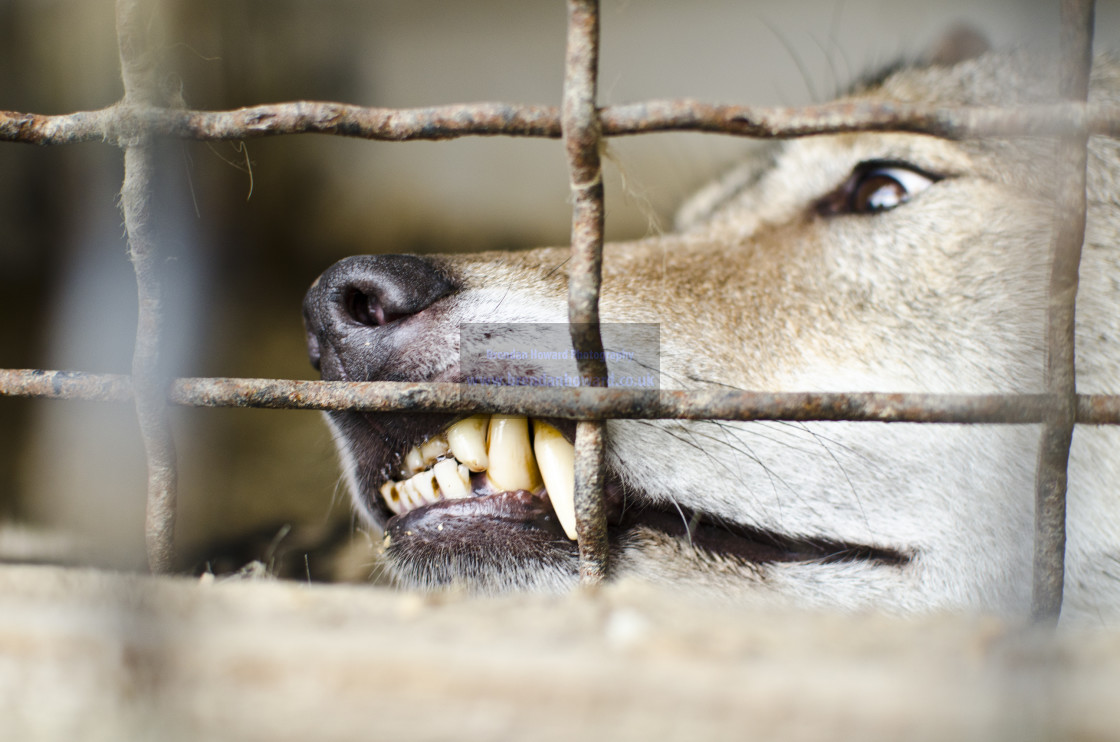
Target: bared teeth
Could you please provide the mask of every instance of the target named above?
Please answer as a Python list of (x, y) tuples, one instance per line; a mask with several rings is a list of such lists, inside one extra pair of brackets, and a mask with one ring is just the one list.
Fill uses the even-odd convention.
[(399, 487), (400, 498), (405, 505), (405, 511), (421, 507), (438, 501), (439, 497), (436, 491), (436, 486), (433, 474), (430, 470), (416, 475), (401, 483)]
[(446, 459), (437, 463), (433, 468), (434, 475), (439, 487), (441, 495), (448, 499), (459, 499), (471, 496), (470, 471), (466, 466), (453, 459)]
[(489, 421), (488, 450), (489, 465), (487, 469), (488, 477), (500, 491), (535, 490), (541, 486), (541, 481), (530, 443), (527, 417), (521, 416), (493, 415)]
[(423, 471), (449, 452), (449, 448), (447, 438), (443, 433), (423, 442), (418, 446), (413, 446), (405, 455), (402, 465), (402, 471), (405, 477), (411, 477)]
[(437, 502), (439, 499), (437, 492), (437, 484), (433, 472), (429, 470), (416, 475), (407, 481), (414, 484), (415, 490), (419, 495), (422, 500), (422, 504), (429, 504)]
[(414, 446), (405, 455), (403, 466), (403, 470), (407, 476), (413, 475), (420, 471), (424, 468), (424, 464), (423, 457), (418, 447)]
[(447, 453), (449, 449), (447, 439), (443, 435), (439, 435), (428, 440), (421, 444), (419, 448), (423, 461), (423, 466), (429, 466)]
[(402, 512), (407, 512), (423, 504), (423, 500), (416, 491), (415, 485), (409, 480), (397, 483), (397, 492), (402, 505)]
[(393, 481), (388, 481), (381, 486), (380, 493), (383, 500), (389, 508), (395, 514), (400, 514), (404, 509), (399, 490), (400, 483)]
[(398, 515), (437, 501), (440, 499), (433, 471), (429, 470), (418, 474), (402, 482), (394, 481), (388, 481), (381, 486), (380, 493), (383, 500), (391, 511)]
[[(403, 462), (404, 481), (388, 481), (381, 486), (380, 494), (388, 509), (397, 515), (446, 499), (458, 499), (510, 491), (546, 492), (565, 535), (572, 540), (577, 540), (574, 500), (574, 448), (553, 425), (521, 416), (501, 415), (475, 415), (455, 423), (444, 432), (408, 450)], [(532, 437), (528, 428), (532, 422)]]
[(533, 419), (534, 447), (538, 467), (554, 511), (569, 540), (576, 540), (576, 520), (574, 502), (574, 448), (554, 426)]
[(460, 462), (465, 465), (473, 472), (485, 471), (490, 463), (487, 454), (486, 436), (490, 417), (486, 415), (475, 415), (455, 423), (446, 430), (446, 437), (452, 455)]

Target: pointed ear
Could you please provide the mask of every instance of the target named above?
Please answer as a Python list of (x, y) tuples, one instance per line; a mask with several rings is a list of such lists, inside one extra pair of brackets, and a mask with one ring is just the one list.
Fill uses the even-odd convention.
[(933, 65), (950, 66), (975, 58), (991, 50), (991, 45), (984, 34), (974, 27), (964, 23), (958, 23), (947, 30), (937, 42), (932, 46), (927, 55), (928, 62)]

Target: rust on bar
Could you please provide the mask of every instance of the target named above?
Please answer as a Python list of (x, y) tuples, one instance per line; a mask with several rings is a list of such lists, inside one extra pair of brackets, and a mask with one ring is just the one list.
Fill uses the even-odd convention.
[(94, 374), (83, 372), (29, 369), (0, 369), (0, 396), (109, 402), (131, 402), (133, 398), (130, 377), (116, 374)]
[[(593, 387), (606, 387), (607, 375), (599, 324), (599, 309), (604, 217), (603, 183), (599, 148), (603, 139), (596, 106), (599, 44), (599, 0), (568, 0), (568, 33), (561, 123), (568, 160), (573, 204), (571, 258), (568, 263), (569, 311), (570, 331), (579, 374)], [(607, 575), (609, 553), (603, 493), (602, 469), (605, 429), (603, 421), (583, 421), (577, 424), (575, 502), (580, 560), (580, 582), (584, 586), (599, 584)]]
[(622, 136), (653, 132), (682, 131), (716, 133), (756, 138), (794, 138), (827, 134), (874, 131), (898, 131), (927, 134), (953, 140), (998, 136), (1052, 136), (1086, 130), (1111, 137), (1120, 134), (1120, 108), (1108, 105), (1068, 104), (1033, 105), (1007, 109), (980, 106), (944, 108), (890, 102), (858, 101), (839, 102), (799, 107), (762, 107), (708, 104), (691, 100), (652, 100), (606, 108), (601, 115), (604, 136)]
[[(571, 388), (482, 386), (450, 383), (303, 381), (205, 378), (176, 380), (171, 386), (170, 399), (175, 404), (205, 407), (220, 406), (466, 414), (480, 411), (569, 419), (690, 419), (979, 423), (1029, 424), (1042, 422), (1049, 401), (1045, 395), (942, 395), (863, 393), (777, 393), (728, 390), (695, 391), (581, 387)], [(1120, 423), (1120, 397), (1090, 397), (1100, 402), (1085, 405), (1085, 422)]]
[[(561, 114), (557, 107), (485, 102), (411, 109), (370, 108), (334, 102), (296, 101), (221, 111), (183, 110), (136, 104), (58, 115), (0, 111), (0, 141), (48, 145), (101, 141), (109, 143), (155, 135), (202, 141), (217, 141), (300, 134), (322, 134), (382, 141), (443, 140), (472, 136), (562, 137)], [(1120, 107), (1114, 105), (1075, 103), (1033, 105), (1012, 109), (983, 107), (933, 108), (926, 106), (865, 101), (823, 104), (795, 108), (713, 104), (687, 99), (655, 100), (601, 108), (598, 117), (603, 137), (624, 136), (655, 132), (686, 131), (758, 138), (787, 138), (860, 131), (904, 131), (960, 139), (988, 136), (1055, 136), (1086, 130), (1094, 134), (1120, 138)]]
[[(1088, 132), (1081, 131), (1059, 139), (1060, 185), (1051, 246), (1052, 254), (1046, 332), (1047, 349), (1046, 388), (1054, 404), (1047, 414), (1040, 445), (1036, 472), (1032, 615), (1037, 622), (1055, 625), (1060, 614), (1063, 590), (1068, 462), (1077, 409), (1075, 366), (1075, 307), (1078, 284), (1078, 274), (1086, 222), (1086, 179)], [(1064, 0), (1061, 4), (1062, 40), (1061, 95), (1066, 99), (1083, 102), (1087, 99), (1091, 66), (1094, 7), (1092, 0)]]
[(573, 206), (571, 258), (568, 263), (569, 315), (573, 345), (579, 356), (577, 363), (580, 375), (590, 380), (590, 386), (605, 386), (607, 376), (599, 325), (599, 305), (604, 219), (604, 200), (600, 153), (601, 133), (595, 106), (598, 47), (598, 3), (594, 0), (569, 0), (569, 33), (562, 122), (568, 161)]
[[(149, 567), (153, 573), (165, 573), (171, 570), (177, 490), (176, 456), (167, 408), (165, 384), (159, 378), (163, 316), (163, 293), (157, 253), (158, 235), (152, 211), (154, 156), (151, 137), (143, 135), (120, 142), (124, 148), (125, 175), (120, 200), (138, 291), (138, 321), (132, 367), (132, 382), (136, 411), (147, 460), (148, 480), (145, 532)], [(153, 5), (145, 0), (116, 0), (116, 22), (124, 92), (122, 106), (149, 105), (159, 97), (154, 48), (148, 37), (152, 23)]]
[(0, 140), (40, 144), (53, 144), (92, 141), (111, 141), (157, 135), (204, 141), (239, 140), (268, 136), (316, 133), (384, 141), (439, 140), (470, 136), (513, 136), (555, 138), (561, 137), (559, 112), (555, 107), (496, 103), (461, 104), (413, 109), (372, 108), (333, 102), (297, 101), (222, 111), (181, 110), (149, 105), (117, 105), (98, 110), (51, 116), (0, 111)]
[[(167, 401), (181, 406), (467, 414), (485, 412), (568, 419), (692, 419), (885, 422), (959, 424), (1036, 424), (1045, 421), (1046, 411), (1053, 406), (1047, 395), (965, 395), (861, 393), (779, 393), (727, 390), (698, 391), (591, 388), (504, 387), (414, 382), (353, 382), (233, 378), (184, 378), (171, 381)], [(0, 369), (0, 396), (127, 403), (133, 399), (129, 376), (45, 370)], [(1077, 424), (1120, 425), (1120, 395), (1077, 395)]]
[[(720, 389), (711, 391), (647, 390), (620, 388), (595, 388), (501, 387), (448, 383), (303, 381), (207, 378), (175, 380), (169, 398), (175, 404), (204, 407), (228, 406), (384, 412), (474, 413), (484, 412), (570, 419), (695, 419), (901, 422), (996, 424), (1029, 424), (1042, 422), (1050, 402), (1046, 395), (958, 395), (858, 393), (776, 393)], [(1081, 398), (1078, 422), (1093, 424), (1120, 424), (1120, 396), (1095, 395)]]
[[(606, 530), (606, 512), (604, 499), (600, 494), (604, 489), (605, 424), (599, 421), (578, 421), (576, 427), (574, 446), (575, 450), (575, 493), (576, 526), (580, 552), (579, 569), (580, 585), (593, 586), (599, 584), (606, 578), (609, 565), (609, 546)], [(581, 492), (594, 495), (580, 497)]]
[(1082, 425), (1097, 425), (1120, 424), (1120, 395), (1087, 395), (1077, 394), (1077, 400), (1076, 423)]

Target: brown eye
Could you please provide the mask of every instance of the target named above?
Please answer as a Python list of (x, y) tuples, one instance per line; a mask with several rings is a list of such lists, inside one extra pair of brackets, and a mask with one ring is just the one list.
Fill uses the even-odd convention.
[(909, 199), (910, 195), (905, 186), (897, 179), (888, 173), (876, 172), (864, 178), (857, 186), (851, 197), (851, 210), (858, 213), (866, 213), (887, 210), (903, 203)]
[(849, 214), (875, 214), (893, 209), (905, 203), (941, 178), (925, 173), (903, 163), (867, 162), (857, 166), (844, 184), (837, 190), (820, 201), (817, 206), (818, 212), (824, 215)]

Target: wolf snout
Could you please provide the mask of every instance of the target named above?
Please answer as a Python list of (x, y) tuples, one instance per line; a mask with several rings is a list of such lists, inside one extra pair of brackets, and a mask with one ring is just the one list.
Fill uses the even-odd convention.
[(314, 283), (305, 296), (303, 310), (310, 363), (327, 379), (370, 380), (396, 378), (389, 367), (402, 342), (398, 337), (407, 321), (453, 291), (455, 287), (449, 277), (432, 261), (412, 255), (379, 255), (348, 257), (328, 268)]

